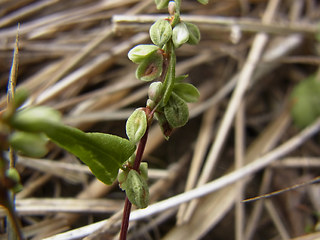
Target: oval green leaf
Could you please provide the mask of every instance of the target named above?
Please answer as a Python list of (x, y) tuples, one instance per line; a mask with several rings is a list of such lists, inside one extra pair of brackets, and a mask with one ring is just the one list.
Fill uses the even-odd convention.
[(187, 42), (187, 43), (195, 45), (199, 43), (201, 37), (199, 29), (197, 26), (191, 23), (185, 22), (186, 25), (189, 32), (189, 38)]
[(150, 37), (153, 43), (159, 47), (162, 48), (170, 39), (172, 35), (172, 28), (170, 24), (167, 20), (161, 19), (159, 19), (151, 26), (149, 31)]
[(147, 56), (156, 51), (160, 48), (155, 45), (151, 44), (140, 44), (133, 48), (128, 52), (128, 57), (132, 62), (137, 63), (137, 64), (142, 62)]
[(197, 88), (191, 84), (187, 83), (177, 83), (174, 85), (174, 89), (173, 92), (179, 96), (182, 99), (187, 102), (196, 102), (199, 100), (200, 94)]

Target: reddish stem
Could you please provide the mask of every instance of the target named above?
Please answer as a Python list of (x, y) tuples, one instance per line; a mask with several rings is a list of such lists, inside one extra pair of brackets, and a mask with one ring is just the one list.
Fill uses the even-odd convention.
[(142, 160), (143, 153), (145, 148), (148, 136), (148, 126), (144, 135), (141, 139), (139, 143), (137, 151), (136, 156), (133, 167), (134, 170), (139, 171), (140, 164)]
[[(126, 196), (125, 202), (122, 220), (122, 222), (120, 234), (120, 240), (126, 240), (127, 233), (129, 225), (129, 220), (131, 209), (132, 204), (131, 203)], [(148, 126), (144, 135), (141, 139), (139, 143), (137, 151), (136, 156), (133, 167), (133, 169), (138, 171), (139, 169), (142, 158), (146, 144), (148, 136), (148, 128), (149, 130)]]
[(126, 240), (128, 228), (129, 226), (129, 220), (131, 209), (132, 204), (131, 203), (126, 196), (125, 202), (123, 214), (122, 221), (121, 229), (120, 234), (120, 240)]

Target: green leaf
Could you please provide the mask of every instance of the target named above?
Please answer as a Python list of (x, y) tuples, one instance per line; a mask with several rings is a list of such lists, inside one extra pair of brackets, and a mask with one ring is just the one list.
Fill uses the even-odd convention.
[(126, 133), (129, 139), (135, 144), (140, 141), (141, 137), (142, 138), (146, 131), (147, 127), (147, 119), (145, 111), (141, 109), (136, 109), (130, 116), (127, 121), (126, 124)]
[(158, 10), (166, 8), (168, 6), (169, 0), (155, 0), (155, 3)]
[(310, 77), (303, 81), (298, 84), (293, 90), (291, 96), (292, 107), (291, 112), (292, 117), (296, 126), (303, 128), (310, 124), (320, 116), (320, 83), (318, 79), (314, 76), (310, 76)]
[(172, 28), (170, 24), (167, 20), (161, 19), (159, 19), (151, 26), (149, 31), (150, 37), (153, 43), (159, 47), (162, 48), (170, 39), (172, 35)]
[(119, 169), (122, 165), (133, 153), (135, 149), (135, 145), (128, 140), (112, 135), (100, 133), (85, 133), (77, 129), (61, 125), (55, 127), (56, 132), (50, 131), (51, 132), (46, 132), (49, 138), (58, 145), (75, 155), (89, 167), (98, 179), (106, 184), (112, 184), (116, 178)]
[(196, 102), (199, 100), (200, 94), (197, 88), (191, 84), (187, 83), (175, 83), (173, 91), (176, 94), (182, 99), (187, 102)]
[(163, 59), (163, 55), (157, 52), (154, 52), (151, 54), (142, 61), (138, 67), (136, 71), (136, 77), (141, 80), (144, 81), (152, 81), (159, 77), (161, 75), (162, 71)]
[(199, 43), (201, 37), (200, 34), (199, 28), (195, 25), (191, 23), (185, 22), (186, 25), (189, 32), (189, 38), (187, 42), (187, 43), (195, 45)]
[(132, 62), (137, 63), (141, 63), (145, 58), (159, 49), (160, 48), (155, 45), (151, 44), (140, 44), (133, 48), (128, 52), (128, 57)]
[(178, 96), (176, 94), (172, 93), (168, 103), (164, 108), (164, 113), (166, 118), (168, 122), (172, 128), (176, 128), (184, 126), (187, 122), (189, 117), (189, 112), (188, 107), (185, 101)]
[(188, 41), (189, 37), (189, 31), (185, 23), (184, 22), (180, 22), (173, 28), (172, 35), (172, 40), (174, 44), (175, 48), (179, 48), (180, 46)]
[(177, 83), (181, 82), (186, 79), (189, 75), (187, 74), (183, 75), (182, 75), (175, 78), (175, 82)]
[[(53, 142), (76, 156), (88, 166), (99, 180), (107, 184), (112, 184), (116, 177), (119, 169), (122, 165), (135, 151), (135, 145), (128, 140), (117, 136), (100, 133), (85, 133), (79, 129), (64, 125), (56, 121), (51, 121), (43, 116), (42, 109), (45, 112), (50, 112), (49, 109), (43, 109), (43, 107), (34, 107), (34, 108), (22, 110), (16, 113), (11, 120), (12, 126), (24, 131), (28, 130), (34, 132), (42, 132), (48, 136)], [(39, 113), (39, 116), (34, 116), (34, 121), (32, 126), (32, 119), (31, 114), (36, 112)], [(25, 121), (25, 116), (27, 116), (28, 121)], [(52, 108), (51, 113), (55, 111)]]

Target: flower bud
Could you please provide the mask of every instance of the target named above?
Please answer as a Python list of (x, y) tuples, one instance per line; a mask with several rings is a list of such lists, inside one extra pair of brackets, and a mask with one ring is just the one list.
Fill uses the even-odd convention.
[(157, 105), (156, 104), (153, 100), (149, 99), (148, 98), (146, 105), (148, 108), (152, 110), (153, 109), (155, 109), (153, 108)]
[(176, 8), (176, 3), (174, 1), (170, 1), (168, 5), (168, 11), (171, 16), (173, 16), (175, 14)]
[(148, 95), (150, 99), (156, 102), (158, 102), (161, 96), (162, 92), (162, 87), (163, 89), (162, 84), (163, 86), (162, 82), (161, 82), (157, 81), (159, 82), (154, 82), (150, 84), (148, 91)]

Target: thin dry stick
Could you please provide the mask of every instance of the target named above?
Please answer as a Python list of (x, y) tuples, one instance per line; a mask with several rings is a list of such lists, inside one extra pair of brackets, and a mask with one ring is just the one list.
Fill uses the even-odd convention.
[[(244, 166), (245, 150), (245, 101), (243, 101), (236, 115), (236, 119), (235, 125), (236, 129), (235, 136), (235, 169), (240, 169)], [(236, 188), (238, 192), (236, 199), (235, 208), (235, 240), (244, 240), (244, 232), (243, 234), (244, 228), (245, 214), (244, 205), (240, 203), (243, 198), (244, 194), (244, 187), (245, 185), (243, 181), (238, 181)]]
[(163, 211), (177, 206), (181, 204), (189, 201), (206, 195), (224, 187), (256, 172), (269, 165), (276, 160), (282, 157), (295, 149), (302, 144), (308, 139), (314, 135), (319, 132), (320, 126), (320, 117), (310, 126), (302, 131), (297, 135), (273, 150), (261, 157), (257, 159), (253, 162), (243, 167), (242, 168), (213, 181), (189, 191), (175, 196), (169, 199), (151, 205), (146, 209), (141, 209), (133, 212), (130, 219), (135, 220), (146, 218)]
[[(265, 22), (260, 22), (255, 19), (244, 19), (232, 17), (218, 16), (189, 15), (188, 15), (185, 15), (181, 17), (184, 21), (191, 22), (198, 25), (201, 29), (203, 28), (207, 31), (212, 31), (216, 32), (217, 28), (219, 29), (223, 28), (224, 29), (231, 30), (235, 26), (239, 27), (240, 30), (246, 32), (262, 32), (274, 34), (287, 34), (300, 33), (313, 35), (317, 33), (317, 26), (314, 24), (302, 23), (304, 24), (296, 24), (292, 25), (289, 23), (279, 23), (278, 21), (276, 25), (273, 21)], [(143, 31), (148, 28), (149, 24), (150, 24), (158, 19), (166, 17), (165, 15), (113, 15), (112, 21), (114, 25), (113, 29), (117, 32), (122, 32), (130, 30), (136, 30), (136, 32)]]
[[(209, 145), (215, 118), (217, 113), (217, 108), (212, 108), (208, 110), (208, 111), (204, 113), (203, 121), (196, 144), (194, 153), (191, 164), (190, 169), (185, 188), (185, 192), (191, 189), (195, 186), (197, 177), (198, 177), (207, 149)], [(182, 204), (179, 209), (177, 216), (177, 225), (180, 225), (184, 223), (183, 217), (187, 206), (186, 204)]]
[(19, 19), (29, 16), (36, 13), (37, 12), (42, 9), (58, 2), (58, 0), (47, 0), (45, 1), (41, 1), (34, 3), (29, 4), (22, 8), (17, 11), (16, 11), (11, 14), (9, 14), (1, 19), (0, 24), (0, 28), (5, 27), (5, 26), (16, 22), (20, 20)]
[(265, 206), (268, 211), (268, 212), (280, 234), (280, 235), (283, 240), (287, 240), (291, 238), (290, 237), (289, 234), (284, 225), (278, 213), (278, 212), (273, 204), (270, 200), (266, 200), (265, 202)]
[[(232, 121), (244, 95), (244, 94), (248, 87), (254, 71), (255, 70), (261, 56), (264, 48), (268, 40), (268, 35), (264, 33), (260, 33), (256, 35), (253, 44), (247, 59), (241, 72), (239, 78), (236, 88), (229, 103), (229, 104), (218, 131), (216, 139), (211, 149), (202, 173), (199, 179), (197, 186), (201, 186), (208, 181), (212, 173), (217, 161), (226, 137), (231, 125)], [(277, 7), (279, 3), (279, 0), (273, 0), (269, 2), (262, 20), (263, 23), (270, 23), (276, 11)], [(197, 200), (190, 203), (190, 204), (186, 214), (187, 216), (191, 216), (197, 204)]]
[[(252, 239), (255, 232), (258, 227), (259, 220), (261, 216), (263, 208), (263, 201), (259, 201), (255, 203), (255, 204), (252, 212), (248, 219), (246, 226), (244, 238), (247, 240), (251, 240)], [(271, 181), (272, 175), (272, 171), (268, 167), (264, 172), (262, 183), (260, 186), (259, 194), (260, 193), (262, 194), (266, 192), (269, 187)]]

